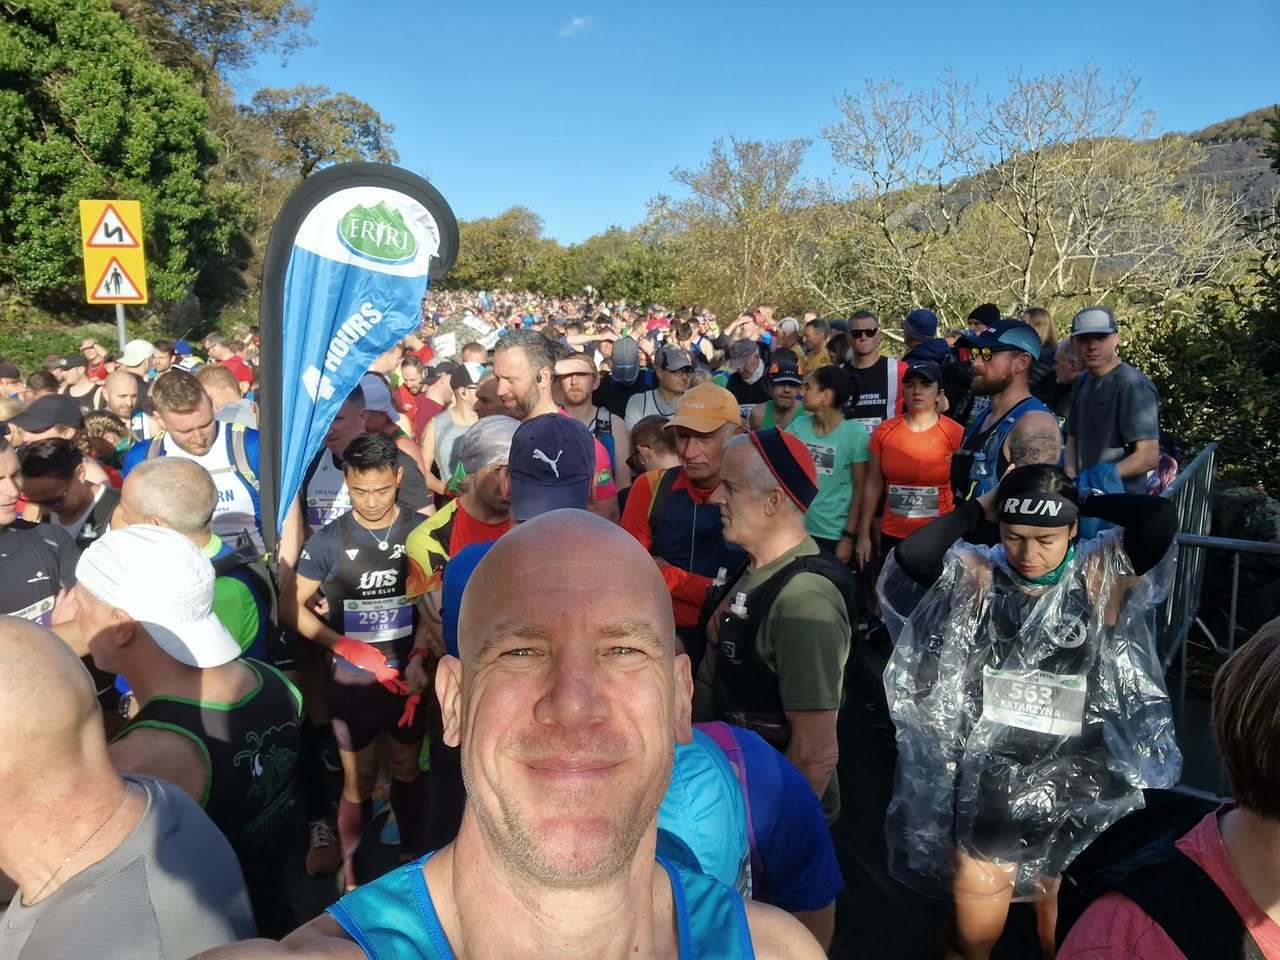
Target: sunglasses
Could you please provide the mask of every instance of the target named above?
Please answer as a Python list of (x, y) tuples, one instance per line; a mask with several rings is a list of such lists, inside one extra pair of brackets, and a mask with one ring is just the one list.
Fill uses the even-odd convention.
[(28, 498), (28, 502), (36, 506), (55, 511), (61, 509), (70, 490), (72, 482), (68, 481), (59, 495), (38, 500), (32, 498)]
[(848, 332), (850, 337), (857, 339), (874, 337), (879, 331), (878, 326), (877, 328), (867, 329), (852, 329)]
[(971, 358), (979, 358), (985, 361), (991, 361), (995, 355), (1005, 353), (1020, 352), (1012, 348), (1007, 349), (995, 348), (989, 346), (971, 348)]

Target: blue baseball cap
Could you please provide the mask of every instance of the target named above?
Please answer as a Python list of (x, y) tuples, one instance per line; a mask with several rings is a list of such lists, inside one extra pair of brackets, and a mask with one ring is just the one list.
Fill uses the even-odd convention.
[(513, 519), (524, 522), (549, 511), (565, 508), (585, 509), (590, 496), (590, 486), (595, 466), (594, 440), (589, 429), (576, 419), (558, 413), (541, 415), (523, 422), (513, 435), (508, 460), (511, 512)]
[(904, 331), (922, 340), (929, 340), (937, 337), (938, 319), (934, 311), (924, 308), (917, 308), (907, 314), (904, 323)]
[(1032, 326), (1020, 321), (1002, 321), (997, 324), (989, 326), (978, 334), (969, 333), (964, 335), (957, 341), (959, 345), (979, 348), (988, 347), (995, 351), (1012, 351), (1028, 353), (1033, 359), (1038, 359), (1041, 351), (1041, 339)]

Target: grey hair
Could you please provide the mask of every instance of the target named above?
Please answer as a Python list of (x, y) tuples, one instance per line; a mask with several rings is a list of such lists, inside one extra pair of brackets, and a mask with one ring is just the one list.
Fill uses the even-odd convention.
[(217, 503), (217, 489), (211, 476), (203, 467), (191, 460), (174, 456), (141, 461), (131, 470), (126, 482), (138, 513), (159, 520), (163, 525), (187, 536), (208, 532)]
[(1079, 354), (1074, 340), (1070, 338), (1066, 338), (1058, 343), (1057, 348), (1057, 353), (1063, 357), (1067, 362), (1079, 363)]
[(554, 373), (554, 354), (552, 342), (539, 332), (530, 330), (517, 330), (509, 333), (498, 340), (493, 349), (495, 356), (508, 350), (518, 348), (523, 351), (535, 376), (539, 370), (546, 369)]
[[(730, 450), (739, 446), (746, 447), (750, 452), (745, 473), (746, 483), (752, 492), (762, 497), (775, 489), (782, 490), (781, 485), (748, 435), (739, 435), (732, 438), (725, 447), (726, 457)], [(782, 500), (787, 509), (800, 513), (799, 509), (784, 489)]]

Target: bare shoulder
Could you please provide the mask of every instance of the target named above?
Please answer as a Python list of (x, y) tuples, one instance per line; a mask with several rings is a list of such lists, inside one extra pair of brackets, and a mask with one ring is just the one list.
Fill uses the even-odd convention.
[(324, 958), (328, 960), (364, 960), (365, 953), (348, 935), (341, 925), (329, 913), (323, 913), (288, 936), (281, 942), (294, 957), (309, 958)]
[(343, 928), (326, 912), (277, 943), (265, 939), (232, 944), (197, 955), (193, 960), (303, 960), (364, 960), (366, 953), (348, 937)]
[(824, 960), (825, 954), (813, 936), (803, 924), (791, 915), (773, 906), (748, 901), (745, 906), (755, 956), (760, 960)]
[(108, 746), (109, 756), (116, 769), (122, 773), (136, 773), (157, 776), (171, 781), (198, 802), (203, 803), (210, 776), (210, 760), (203, 746), (191, 737), (173, 730), (147, 726), (139, 726)]

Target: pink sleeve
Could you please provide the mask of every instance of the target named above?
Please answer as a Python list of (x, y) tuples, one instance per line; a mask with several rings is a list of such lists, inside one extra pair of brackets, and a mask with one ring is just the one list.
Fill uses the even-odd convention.
[(606, 447), (598, 439), (594, 439), (595, 451), (595, 471), (592, 481), (592, 488), (591, 500), (596, 501), (604, 500), (617, 495), (617, 489), (613, 474), (610, 457)]
[(1057, 960), (1186, 960), (1184, 955), (1158, 924), (1137, 905), (1121, 893), (1108, 893), (1091, 904), (1072, 928), (1057, 955)]

